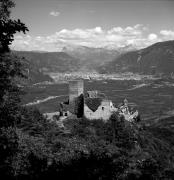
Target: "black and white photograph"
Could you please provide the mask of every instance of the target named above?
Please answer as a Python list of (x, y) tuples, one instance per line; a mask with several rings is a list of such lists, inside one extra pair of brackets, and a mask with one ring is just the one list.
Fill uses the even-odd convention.
[(47, 179), (52, 180), (56, 179), (61, 180), (174, 180), (174, 0), (0, 0), (0, 180), (40, 180)]

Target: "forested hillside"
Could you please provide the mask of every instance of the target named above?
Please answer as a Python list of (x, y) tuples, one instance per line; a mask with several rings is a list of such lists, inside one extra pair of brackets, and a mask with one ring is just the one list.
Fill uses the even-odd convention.
[(72, 57), (66, 53), (64, 52), (43, 52), (23, 51), (14, 51), (14, 53), (20, 57), (24, 57), (29, 63), (35, 66), (42, 72), (71, 72), (79, 70), (80, 65), (80, 61), (77, 59)]
[(18, 56), (17, 53), (11, 52), (10, 54), (11, 58), (15, 59), (19, 59), (17, 60), (20, 61), (21, 65), (21, 70), (23, 74), (26, 77), (24, 78), (18, 78), (18, 83), (23, 86), (24, 85), (29, 85), (42, 82), (47, 81), (53, 81), (53, 79), (48, 75), (41, 71), (39, 66), (33, 62), (30, 62), (27, 58), (27, 56), (25, 59), (25, 56)]
[(174, 41), (166, 41), (162, 42), (159, 42), (148, 47), (140, 50), (128, 52), (114, 59), (113, 61), (106, 64), (100, 68), (100, 71), (107, 72), (107, 73), (116, 72), (132, 72), (150, 74), (158, 74), (160, 73), (165, 74), (169, 74), (173, 72), (174, 70)]

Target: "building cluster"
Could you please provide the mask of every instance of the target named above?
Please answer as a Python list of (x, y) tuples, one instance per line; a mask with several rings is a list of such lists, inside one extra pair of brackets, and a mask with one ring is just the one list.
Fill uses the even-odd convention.
[(107, 121), (114, 112), (118, 112), (120, 116), (124, 116), (125, 120), (132, 122), (133, 121), (138, 117), (138, 111), (130, 111), (128, 104), (128, 102), (126, 99), (117, 107), (114, 105), (112, 101), (108, 99), (105, 95), (96, 90), (92, 91), (88, 91), (84, 94), (84, 81), (82, 80), (72, 80), (74, 81), (69, 81), (69, 97), (67, 101), (60, 103), (58, 112), (56, 112), (56, 117), (59, 117), (56, 119), (55, 117), (51, 118), (60, 122), (57, 123), (59, 123), (68, 117), (76, 117), (81, 118), (79, 117), (84, 117), (90, 120), (94, 120), (99, 119), (106, 121)]

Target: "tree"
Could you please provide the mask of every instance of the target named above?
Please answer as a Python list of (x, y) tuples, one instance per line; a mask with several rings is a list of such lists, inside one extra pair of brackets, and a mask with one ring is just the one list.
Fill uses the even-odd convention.
[(19, 104), (19, 94), (20, 90), (15, 81), (16, 77), (24, 77), (24, 74), (22, 72), (22, 64), (20, 60), (15, 56), (10, 53), (10, 49), (9, 46), (14, 39), (14, 34), (17, 32), (24, 32), (28, 31), (27, 27), (19, 20), (12, 20), (10, 17), (10, 9), (16, 5), (10, 0), (0, 0), (0, 127), (3, 127), (14, 126), (15, 122), (12, 120), (14, 120), (13, 115), (18, 114), (16, 113), (17, 107), (18, 102)]
[(18, 20), (14, 20), (10, 19), (10, 9), (15, 6), (14, 2), (10, 0), (0, 0), (0, 38), (1, 52), (9, 52), (9, 46), (14, 39), (14, 34), (17, 32), (22, 32), (24, 33), (29, 30), (28, 29), (18, 18)]
[[(21, 61), (17, 57), (12, 55), (10, 52), (9, 44), (10, 45), (14, 39), (14, 34), (17, 32), (21, 32), (25, 33), (29, 29), (19, 20), (12, 20), (10, 17), (11, 8), (15, 6), (14, 2), (11, 0), (0, 0), (0, 153), (2, 157), (0, 161), (0, 173), (3, 177), (4, 173), (8, 174), (9, 177), (12, 172), (10, 168), (13, 156), (17, 149), (18, 143), (17, 144), (18, 139), (15, 126), (17, 121), (18, 121), (20, 116), (19, 105), (19, 99), (20, 101), (19, 94), (20, 90), (18, 86), (16, 81), (16, 77), (24, 77), (21, 69), (22, 65)], [(8, 151), (10, 153), (5, 153)]]

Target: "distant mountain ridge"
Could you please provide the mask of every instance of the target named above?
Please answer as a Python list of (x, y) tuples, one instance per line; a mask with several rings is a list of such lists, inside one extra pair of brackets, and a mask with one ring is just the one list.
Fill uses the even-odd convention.
[(33, 64), (37, 67), (40, 72), (70, 72), (78, 70), (80, 66), (80, 61), (77, 59), (72, 57), (66, 53), (64, 52), (45, 52), (27, 51), (15, 51), (15, 52), (18, 56), (23, 57), (27, 60), (29, 61), (29, 63)]
[(65, 47), (61, 50), (64, 52), (65, 52), (73, 57), (77, 58), (83, 61), (97, 62), (104, 63), (102, 62), (107, 62), (111, 60), (116, 57), (116, 56), (120, 54), (120, 52), (116, 50), (112, 49), (100, 48), (94, 48), (83, 46), (78, 46), (80, 47), (72, 48)]
[(90, 71), (95, 71), (98, 66), (110, 61), (121, 53), (115, 50), (109, 50), (101, 48), (93, 48), (82, 46), (75, 46), (77, 47), (68, 46), (63, 48), (61, 52), (47, 52), (27, 51), (14, 51), (16, 54), (22, 57), (25, 57), (29, 62), (34, 64), (38, 67), (40, 71), (45, 72), (60, 72), (65, 73), (63, 72), (68, 72), (85, 71), (83, 72)]
[(82, 68), (85, 69), (85, 68), (91, 70), (91, 69), (96, 70), (97, 67), (105, 64), (111, 61), (117, 57), (124, 53), (136, 49), (132, 46), (118, 47), (115, 45), (107, 45), (109, 46), (100, 47), (96, 47), (78, 46), (66, 46), (63, 48), (62, 49), (63, 52), (65, 52), (71, 56), (75, 58), (80, 59), (83, 65)]
[(20, 79), (16, 78), (18, 79), (17, 82), (21, 85), (29, 85), (42, 82), (47, 81), (53, 81), (53, 80), (49, 75), (45, 74), (41, 71), (40, 70), (38, 66), (33, 62), (29, 61), (24, 56), (20, 55), (20, 53), (16, 51), (11, 51), (12, 55), (13, 55), (18, 58), (19, 57), (24, 67), (22, 70), (24, 75), (27, 77), (25, 78)]
[(77, 47), (64, 47), (61, 52), (47, 52), (25, 51), (13, 51), (18, 55), (26, 58), (29, 62), (33, 66), (40, 72), (44, 73), (53, 72), (63, 72), (61, 73), (70, 72), (77, 72), (81, 71), (86, 72), (91, 72), (96, 71), (100, 73), (111, 73), (128, 72), (150, 74), (169, 74), (174, 73), (174, 41), (166, 41), (162, 42), (158, 42), (146, 48), (130, 51), (131, 47), (122, 48), (117, 50), (113, 49), (99, 48), (92, 48), (83, 46)]
[(123, 72), (132, 72), (136, 73), (153, 74), (160, 74), (158, 73), (165, 74), (169, 74), (174, 72), (174, 41), (172, 40), (173, 41), (169, 41), (159, 42), (154, 44), (146, 48), (134, 51), (131, 51), (124, 54), (122, 54), (118, 57), (117, 57), (112, 61), (99, 68), (99, 71), (104, 73)]

